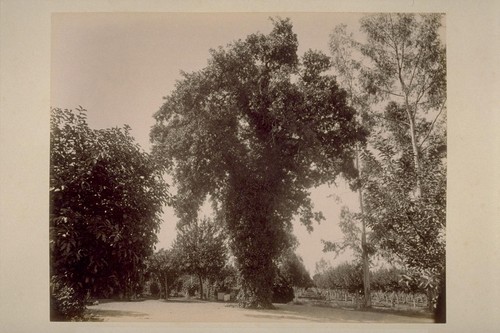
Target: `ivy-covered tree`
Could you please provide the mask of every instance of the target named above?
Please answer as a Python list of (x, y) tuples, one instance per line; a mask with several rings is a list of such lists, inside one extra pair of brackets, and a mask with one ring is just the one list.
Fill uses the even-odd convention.
[(86, 111), (80, 108), (74, 111), (52, 108), (51, 113), (50, 158), (50, 241), (51, 279), (59, 289), (63, 286), (73, 290), (73, 297), (82, 300), (88, 294), (108, 294), (112, 292), (129, 292), (139, 279), (145, 258), (152, 253), (161, 221), (160, 214), (167, 199), (167, 188), (161, 173), (162, 168), (156, 164), (150, 156), (141, 150), (129, 133), (130, 127), (96, 130), (90, 129), (86, 121)]
[(227, 242), (227, 238), (223, 231), (223, 226), (217, 224), (209, 218), (205, 218), (186, 224), (179, 224), (177, 229), (178, 231), (173, 247), (178, 255), (179, 266), (185, 273), (197, 275), (199, 282), (200, 299), (204, 297), (203, 288), (204, 279), (212, 278), (213, 281), (220, 279), (226, 265), (228, 255)]
[(195, 220), (198, 210), (208, 195), (213, 200), (218, 220), (225, 223), (241, 280), (241, 305), (252, 307), (271, 307), (271, 291), (275, 274), (275, 259), (290, 246), (288, 236), (293, 216), (299, 214), (303, 223), (310, 228), (313, 220), (322, 218), (313, 211), (308, 189), (314, 186), (334, 180), (340, 174), (354, 176), (353, 158), (354, 144), (364, 139), (365, 133), (355, 124), (355, 110), (347, 105), (345, 91), (339, 88), (334, 77), (325, 73), (330, 67), (330, 59), (322, 53), (308, 50), (300, 60), (297, 54), (298, 41), (289, 19), (277, 19), (270, 34), (255, 33), (212, 52), (207, 67), (197, 72), (185, 73), (161, 108), (155, 115), (156, 123), (151, 132), (154, 156), (162, 159), (171, 172), (178, 188), (176, 211), (182, 220)]

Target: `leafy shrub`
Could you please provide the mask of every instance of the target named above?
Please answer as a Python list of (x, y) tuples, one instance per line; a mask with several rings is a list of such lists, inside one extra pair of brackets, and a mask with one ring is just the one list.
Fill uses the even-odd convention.
[(294, 298), (294, 291), (292, 285), (284, 278), (280, 275), (279, 274), (274, 283), (272, 291), (273, 291), (272, 300), (273, 303), (286, 303), (291, 302)]
[(339, 289), (346, 290), (352, 293), (363, 289), (362, 272), (361, 264), (351, 264), (346, 262), (334, 267), (328, 267), (322, 272), (315, 275), (314, 280), (318, 287), (326, 289)]
[(370, 281), (372, 290), (388, 291), (399, 291), (403, 290), (403, 286), (400, 283), (402, 271), (395, 268), (382, 268), (370, 273)]
[(85, 297), (77, 292), (71, 287), (59, 282), (52, 283), (51, 304), (51, 321), (70, 321), (83, 319), (85, 309)]
[(187, 274), (182, 276), (181, 276), (179, 280), (179, 285), (177, 289), (178, 290), (179, 290), (186, 295), (193, 297), (199, 289), (199, 280), (196, 276)]
[(149, 287), (149, 288), (151, 295), (157, 297), (160, 293), (160, 289), (159, 285), (156, 281), (152, 281)]

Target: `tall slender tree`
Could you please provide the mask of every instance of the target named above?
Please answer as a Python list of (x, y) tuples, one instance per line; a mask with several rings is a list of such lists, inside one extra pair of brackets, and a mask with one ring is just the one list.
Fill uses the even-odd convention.
[[(333, 68), (336, 74), (340, 84), (347, 91), (349, 104), (358, 110), (357, 120), (368, 132), (371, 126), (370, 121), (370, 107), (373, 102), (373, 98), (361, 87), (359, 80), (361, 76), (360, 71), (362, 67), (360, 62), (359, 55), (356, 53), (358, 44), (352, 39), (352, 35), (347, 35), (346, 29), (346, 25), (338, 25), (330, 37), (330, 44)], [(344, 240), (339, 243), (333, 243), (329, 241), (323, 241), (325, 245), (324, 251), (333, 251), (338, 253), (348, 248), (352, 248), (359, 257), (362, 265), (364, 298), (362, 306), (365, 308), (371, 307), (370, 278), (370, 252), (373, 252), (373, 246), (368, 245), (367, 236), (367, 230), (365, 214), (365, 206), (363, 196), (363, 187), (361, 174), (364, 170), (361, 157), (362, 150), (366, 149), (366, 144), (359, 143), (356, 148), (355, 166), (358, 171), (358, 177), (351, 185), (352, 189), (358, 191), (359, 206), (360, 214), (354, 214), (344, 209), (341, 215), (341, 228), (344, 234)], [(361, 223), (361, 229), (356, 225)]]
[(343, 80), (344, 85), (352, 92), (351, 102), (366, 111), (364, 121), (371, 131), (368, 146), (360, 151), (362, 188), (364, 192), (363, 206), (366, 212), (365, 219), (383, 248), (389, 249), (407, 265), (417, 270), (420, 276), (426, 276), (435, 286), (444, 270), (444, 244), (446, 176), (446, 138), (445, 121), (446, 99), (446, 50), (443, 44), (442, 24), (443, 16), (438, 14), (380, 14), (366, 16), (360, 20), (361, 30), (366, 38), (361, 41), (354, 40), (352, 34), (347, 34), (345, 25), (337, 27), (331, 37), (331, 47), (335, 65)]
[[(390, 100), (402, 106), (397, 110), (402, 115), (397, 118), (398, 122), (408, 126), (407, 131), (410, 138), (415, 172), (415, 196), (419, 198), (426, 189), (426, 185), (422, 179), (422, 166), (421, 157), (423, 145), (432, 131), (434, 123), (438, 119), (445, 107), (446, 99), (446, 52), (439, 33), (442, 22), (442, 15), (436, 14), (423, 14), (419, 15), (409, 14), (382, 14), (366, 16), (361, 21), (361, 29), (366, 34), (367, 42), (361, 46), (361, 53), (371, 62), (363, 71), (363, 84), (368, 91), (384, 100)], [(431, 124), (423, 134), (420, 130), (419, 123), (430, 120)]]

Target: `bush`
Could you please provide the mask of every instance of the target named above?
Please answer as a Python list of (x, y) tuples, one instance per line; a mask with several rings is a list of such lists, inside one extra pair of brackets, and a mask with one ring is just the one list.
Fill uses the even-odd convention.
[(52, 283), (52, 290), (50, 302), (51, 318), (52, 321), (70, 321), (83, 319), (85, 310), (85, 297), (79, 294), (72, 288), (62, 283)]
[(160, 288), (159, 284), (155, 281), (154, 281), (152, 282), (151, 283), (149, 287), (150, 293), (150, 294), (155, 297), (159, 296), (160, 292)]
[(286, 279), (279, 275), (275, 281), (273, 287), (272, 303), (286, 303), (291, 302), (294, 298), (294, 291), (292, 285)]
[(179, 291), (179, 290), (187, 296), (192, 297), (196, 295), (196, 293), (199, 289), (199, 280), (196, 276), (187, 274), (182, 276), (181, 276), (175, 290)]

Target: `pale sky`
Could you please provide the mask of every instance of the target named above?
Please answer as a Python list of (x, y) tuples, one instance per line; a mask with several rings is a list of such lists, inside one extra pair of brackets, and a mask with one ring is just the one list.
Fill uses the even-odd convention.
[[(88, 122), (93, 129), (129, 125), (136, 140), (146, 151), (150, 151), (149, 132), (154, 122), (152, 116), (162, 105), (164, 96), (170, 95), (181, 70), (189, 72), (203, 68), (207, 63), (210, 48), (222, 46), (255, 32), (267, 33), (272, 29), (271, 16), (290, 17), (299, 42), (299, 56), (309, 49), (321, 50), (328, 54), (328, 36), (336, 24), (345, 23), (355, 32), (360, 14), (321, 13), (236, 13), (170, 13), (116, 14), (105, 13), (75, 14), (61, 13), (52, 15), (51, 106), (74, 109), (80, 105), (88, 110)], [(312, 198), (317, 210), (322, 211), (326, 218), (310, 235), (300, 223), (294, 223), (294, 231), (300, 242), (297, 252), (302, 257), (309, 272), (314, 275), (315, 265), (322, 257), (336, 264), (349, 258), (348, 254), (335, 260), (332, 253), (323, 254), (320, 239), (339, 240), (343, 237), (338, 227), (341, 205), (328, 195), (338, 195), (344, 204), (357, 209), (356, 194), (351, 192), (340, 180), (338, 188), (323, 187), (312, 192)], [(175, 236), (175, 224), (177, 220), (171, 208), (167, 208), (156, 248), (169, 247)]]

